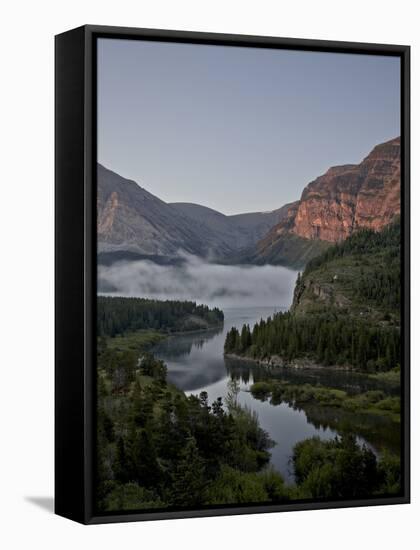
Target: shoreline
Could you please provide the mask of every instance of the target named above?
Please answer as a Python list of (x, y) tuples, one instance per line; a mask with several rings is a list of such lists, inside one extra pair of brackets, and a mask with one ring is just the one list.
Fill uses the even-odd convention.
[(161, 332), (161, 334), (165, 337), (176, 336), (191, 335), (205, 333), (215, 330), (219, 329), (223, 329), (224, 325), (224, 322), (223, 322), (216, 325), (210, 326), (206, 328), (190, 330), (179, 331), (169, 332)]
[(281, 368), (291, 370), (321, 370), (337, 372), (355, 373), (368, 375), (370, 373), (364, 373), (349, 366), (342, 366), (336, 365), (324, 366), (306, 359), (301, 359), (291, 362), (287, 362), (282, 358), (278, 356), (272, 356), (268, 359), (256, 358), (230, 353), (223, 353), (224, 358), (250, 362), (261, 366), (268, 367)]

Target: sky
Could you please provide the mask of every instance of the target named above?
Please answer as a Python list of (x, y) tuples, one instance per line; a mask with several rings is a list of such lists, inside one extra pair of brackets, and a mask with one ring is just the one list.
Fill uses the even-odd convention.
[(397, 57), (168, 43), (100, 38), (98, 45), (98, 161), (121, 176), (131, 179), (166, 202), (190, 202), (204, 205), (227, 214), (257, 211), (270, 211), (299, 198), (304, 187), (331, 166), (360, 162), (375, 145), (400, 135), (400, 65)]

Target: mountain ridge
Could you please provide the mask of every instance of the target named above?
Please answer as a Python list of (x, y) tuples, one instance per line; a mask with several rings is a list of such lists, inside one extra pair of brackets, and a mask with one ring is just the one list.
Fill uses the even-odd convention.
[(166, 203), (142, 187), (136, 182), (122, 177), (98, 163), (97, 225), (99, 258), (105, 259), (106, 263), (116, 260), (150, 257), (153, 262), (158, 257), (167, 258), (167, 262), (183, 253), (196, 255), (204, 258), (218, 260), (236, 252), (241, 248), (255, 244), (271, 227), (282, 220), (288, 211), (284, 206), (270, 212), (253, 212), (228, 216), (210, 208), (192, 203)]
[(290, 206), (286, 218), (271, 229), (264, 238), (259, 241), (254, 249), (248, 251), (242, 261), (253, 263), (273, 263), (301, 267), (331, 244), (342, 241), (360, 229), (371, 229), (379, 231), (392, 222), (394, 218), (400, 214), (400, 137), (376, 145), (359, 164), (349, 164), (331, 167), (323, 174), (308, 184), (303, 190), (300, 200)]
[(268, 212), (251, 212), (233, 215), (226, 215), (211, 208), (193, 203), (184, 202), (166, 203), (132, 180), (128, 180), (98, 164), (98, 246), (99, 258), (106, 258), (107, 263), (125, 258), (164, 258), (163, 262), (170, 263), (184, 254), (190, 254), (216, 262), (260, 265), (269, 264), (300, 268), (317, 255), (333, 244), (344, 240), (360, 229), (379, 231), (389, 224), (400, 212), (400, 138), (398, 137), (375, 146), (359, 164), (346, 164), (332, 167), (304, 187), (299, 200)]

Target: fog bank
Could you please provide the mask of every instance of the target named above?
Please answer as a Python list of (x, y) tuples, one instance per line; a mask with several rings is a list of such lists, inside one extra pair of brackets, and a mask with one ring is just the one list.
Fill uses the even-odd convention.
[(109, 266), (98, 266), (98, 293), (142, 297), (164, 300), (168, 299), (191, 300), (222, 308), (236, 307), (271, 306), (289, 307), (291, 304), (297, 272), (278, 266), (230, 266), (207, 263), (193, 256), (188, 256), (182, 266), (162, 266), (146, 260), (131, 262), (119, 262)]

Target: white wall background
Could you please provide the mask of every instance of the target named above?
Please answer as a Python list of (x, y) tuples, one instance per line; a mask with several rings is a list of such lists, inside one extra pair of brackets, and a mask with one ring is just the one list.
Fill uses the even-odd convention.
[[(418, 330), (419, 276), (420, 203), (419, 198), (419, 99), (420, 84), (418, 16), (414, 0), (353, 0), (341, 3), (336, 0), (259, 1), (197, 0), (110, 1), (101, 0), (61, 2), (56, 0), (18, 1), (3, 3), (0, 57), (0, 136), (2, 152), (0, 190), (1, 281), (0, 326), (1, 339), (0, 432), (0, 546), (5, 549), (24, 548), (136, 548), (241, 548), (277, 547), (334, 549), (415, 547), (419, 531), (419, 409), (417, 397), (420, 393)], [(84, 527), (53, 515), (50, 511), (53, 486), (53, 35), (85, 23), (341, 40), (408, 44), (412, 45), (412, 95), (413, 299), (413, 359), (412, 363), (413, 425), (413, 505), (202, 519)]]

